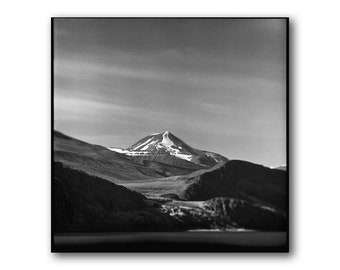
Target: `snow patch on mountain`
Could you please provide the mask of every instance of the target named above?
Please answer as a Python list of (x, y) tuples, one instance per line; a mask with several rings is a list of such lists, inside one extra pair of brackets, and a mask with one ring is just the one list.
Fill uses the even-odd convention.
[(187, 160), (187, 161), (191, 161), (192, 157), (192, 155), (191, 155), (180, 153), (180, 149), (177, 149), (175, 148), (176, 146), (173, 141), (169, 138), (169, 132), (167, 131), (163, 133), (163, 140), (159, 143), (156, 146), (157, 149), (160, 149), (165, 148), (167, 152), (168, 151), (170, 155), (173, 155), (179, 158)]
[[(153, 138), (152, 136), (151, 138), (146, 141), (143, 143), (142, 143), (133, 149), (134, 150), (136, 150), (144, 145), (148, 145), (146, 144), (151, 141)], [(146, 149), (145, 147), (144, 151)]]
[(108, 149), (115, 152), (123, 154), (130, 156), (145, 156), (149, 154), (149, 152), (147, 151), (131, 151), (124, 149), (112, 147), (108, 147), (107, 149)]
[(125, 153), (129, 151), (120, 148), (110, 147), (106, 148), (112, 151), (125, 154)]

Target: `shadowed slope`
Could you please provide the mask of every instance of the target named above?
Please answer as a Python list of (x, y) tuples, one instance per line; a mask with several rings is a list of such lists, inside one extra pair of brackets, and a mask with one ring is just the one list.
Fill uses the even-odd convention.
[(175, 226), (178, 222), (169, 216), (160, 212), (155, 208), (148, 207), (144, 196), (138, 193), (100, 178), (67, 167), (58, 162), (54, 164), (54, 177), (52, 180), (53, 199), (52, 204), (54, 217), (53, 222), (55, 232), (89, 232), (112, 231), (131, 231), (156, 230), (162, 230)]
[(244, 161), (232, 160), (223, 165), (219, 165), (215, 169), (201, 173), (197, 172), (187, 176), (179, 177), (188, 184), (184, 190), (179, 195), (183, 198), (193, 200), (204, 200), (216, 197), (223, 196), (242, 199), (246, 199), (253, 202), (276, 207), (283, 210), (286, 210), (287, 195), (286, 190), (287, 181), (286, 172), (278, 170), (273, 170), (263, 166)]

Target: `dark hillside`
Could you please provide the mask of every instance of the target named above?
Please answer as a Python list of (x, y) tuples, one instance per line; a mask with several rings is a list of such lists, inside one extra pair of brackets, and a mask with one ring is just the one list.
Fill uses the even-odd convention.
[(285, 171), (269, 169), (263, 166), (244, 161), (232, 160), (222, 165), (218, 165), (214, 169), (195, 172), (190, 175), (181, 177), (177, 181), (181, 180), (185, 182), (186, 186), (179, 195), (181, 198), (189, 200), (207, 200), (216, 197), (229, 197), (248, 200), (260, 204), (273, 206), (286, 211), (287, 193), (286, 187), (287, 181), (287, 176)]
[(160, 213), (157, 208), (149, 208), (145, 202), (145, 197), (137, 192), (131, 191), (124, 187), (111, 183), (110, 182), (67, 167), (60, 163), (54, 163), (54, 176), (52, 184), (53, 199), (52, 204), (54, 216), (53, 223), (55, 232), (82, 232), (121, 231), (163, 230), (176, 225), (176, 221), (167, 215)]

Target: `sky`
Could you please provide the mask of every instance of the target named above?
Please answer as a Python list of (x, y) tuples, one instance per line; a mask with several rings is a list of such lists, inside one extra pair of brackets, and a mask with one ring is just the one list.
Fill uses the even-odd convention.
[(240, 159), (269, 166), (286, 165), (286, 20), (276, 19), (54, 19), (54, 129), (84, 141), (108, 147), (117, 147), (126, 148), (145, 136), (150, 134), (167, 130), (197, 149), (208, 150), (221, 154), (230, 159)]

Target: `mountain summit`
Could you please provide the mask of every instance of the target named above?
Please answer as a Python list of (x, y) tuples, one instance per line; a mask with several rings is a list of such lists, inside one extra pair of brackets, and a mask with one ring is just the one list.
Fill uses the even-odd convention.
[[(160, 161), (164, 162), (166, 159), (166, 157), (171, 158), (171, 156), (177, 158), (206, 167), (209, 167), (228, 160), (228, 159), (218, 154), (206, 151), (196, 149), (192, 147), (176, 136), (168, 131), (165, 131), (160, 133), (155, 133), (147, 136), (137, 142), (126, 149), (117, 148), (109, 147), (110, 150), (124, 154), (128, 156), (137, 157), (144, 157), (149, 160), (151, 159)], [(168, 161), (164, 163), (169, 163), (173, 165), (173, 162)]]
[(160, 133), (152, 134), (142, 139), (128, 148), (127, 150), (132, 151), (144, 151), (150, 153), (156, 153), (160, 154), (164, 153), (168, 153), (175, 156), (189, 161), (192, 159), (192, 155), (196, 155), (200, 154), (187, 144), (177, 137), (168, 131)]

